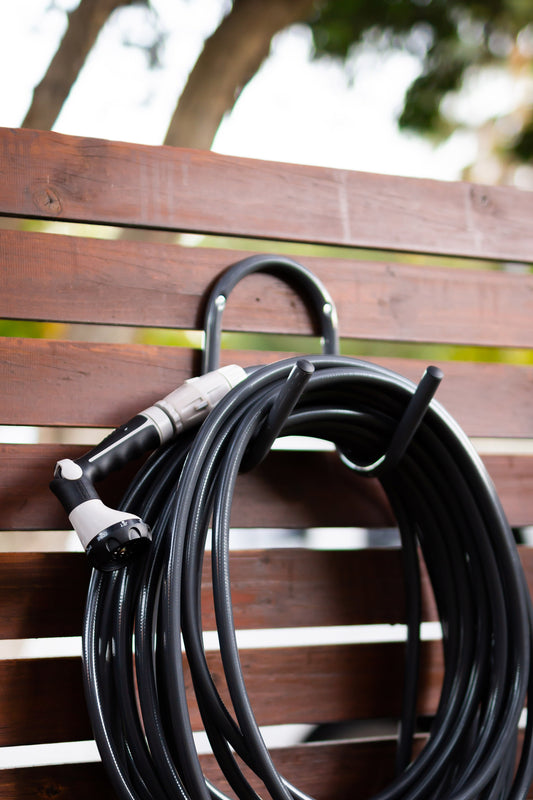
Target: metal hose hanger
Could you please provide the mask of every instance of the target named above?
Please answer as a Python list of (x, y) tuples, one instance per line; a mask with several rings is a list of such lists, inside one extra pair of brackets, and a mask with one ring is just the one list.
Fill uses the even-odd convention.
[[(93, 570), (84, 620), (83, 660), (86, 695), (95, 739), (116, 794), (125, 800), (224, 800), (225, 794), (205, 777), (195, 747), (187, 703), (181, 646), (183, 641), (202, 720), (213, 751), (230, 786), (240, 800), (261, 800), (241, 769), (239, 758), (255, 773), (273, 800), (310, 800), (310, 796), (293, 785), (275, 768), (255, 718), (241, 669), (233, 619), (229, 551), (231, 506), (239, 472), (254, 466), (265, 455), (276, 435), (311, 436), (329, 440), (358, 473), (379, 477), (395, 515), (401, 538), (406, 590), (405, 676), (394, 779), (373, 800), (525, 800), (533, 778), (533, 719), (530, 712), (519, 744), (519, 723), (526, 700), (533, 698), (532, 642), (532, 604), (513, 536), (490, 478), (466, 435), (433, 396), (441, 375), (430, 368), (418, 386), (396, 373), (368, 362), (326, 353), (245, 370), (229, 389), (227, 374), (218, 376), (227, 389), (200, 426), (197, 416), (187, 431), (179, 414), (185, 409), (201, 409), (208, 391), (191, 382), (183, 404), (180, 389), (141, 414), (137, 423), (117, 429), (107, 444), (75, 462), (63, 462), (55, 487), (74, 505), (89, 489), (76, 474), (89, 461), (125, 461), (154, 438), (163, 413), (175, 419), (176, 430), (138, 472), (120, 507), (136, 528), (141, 520), (152, 532), (151, 544), (136, 551), (138, 556), (112, 563), (110, 571)], [(418, 550), (422, 551), (442, 625), (445, 672), (439, 703), (425, 747), (413, 758), (420, 649), (421, 595)], [(214, 604), (221, 655), (231, 703), (225, 706), (209, 671), (203, 646), (199, 582), (210, 526)], [(248, 259), (217, 283), (211, 297), (225, 297), (241, 276), (264, 266), (264, 257)], [(302, 278), (317, 306), (330, 296), (303, 271)], [(213, 366), (214, 353), (211, 338), (206, 366)], [(216, 371), (194, 380), (210, 382)], [(331, 329), (327, 340), (332, 348), (336, 331)]]
[(338, 324), (336, 308), (326, 288), (311, 271), (299, 263), (285, 256), (263, 255), (255, 255), (235, 263), (217, 280), (207, 302), (204, 320), (204, 329), (205, 335), (201, 369), (202, 375), (218, 368), (221, 342), (222, 316), (231, 292), (240, 281), (250, 274), (263, 272), (283, 279), (298, 292), (306, 303), (311, 313), (318, 321), (321, 333), (323, 353), (333, 355), (339, 352)]

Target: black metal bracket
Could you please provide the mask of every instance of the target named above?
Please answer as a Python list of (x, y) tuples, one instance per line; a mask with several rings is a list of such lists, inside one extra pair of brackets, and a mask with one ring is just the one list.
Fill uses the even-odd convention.
[(263, 272), (283, 279), (296, 288), (319, 320), (322, 340), (322, 351), (326, 354), (339, 354), (339, 345), (336, 308), (327, 290), (314, 274), (304, 266), (289, 258), (283, 256), (259, 254), (249, 257), (234, 264), (224, 273), (216, 283), (207, 302), (204, 320), (204, 330), (205, 336), (202, 357), (202, 374), (218, 369), (221, 338), (222, 316), (230, 293), (241, 280), (252, 273)]
[[(208, 299), (204, 319), (204, 346), (202, 356), (202, 374), (218, 369), (223, 313), (230, 293), (240, 280), (255, 272), (262, 272), (280, 277), (299, 290), (303, 298), (320, 321), (323, 354), (338, 355), (339, 343), (336, 308), (327, 290), (314, 274), (304, 266), (287, 257), (274, 255), (254, 255), (232, 265), (217, 281)], [(434, 366), (429, 366), (412, 395), (396, 428), (386, 453), (369, 465), (360, 465), (353, 462), (347, 453), (340, 453), (343, 462), (359, 474), (375, 477), (396, 466), (403, 456), (416, 432), (443, 377), (441, 370)], [(313, 364), (305, 359), (300, 359), (295, 366), (266, 413), (266, 418), (251, 442), (241, 466), (241, 471), (246, 471), (257, 465), (264, 459), (303, 392), (314, 370)]]
[(264, 421), (247, 448), (245, 456), (241, 464), (240, 472), (249, 471), (261, 463), (268, 454), (274, 442), (279, 435), (286, 421), (303, 393), (308, 382), (315, 370), (314, 366), (309, 360), (302, 358), (297, 361), (273, 402)]
[(428, 366), (406, 407), (393, 435), (387, 452), (371, 464), (367, 465), (356, 465), (344, 452), (340, 453), (342, 461), (353, 470), (362, 475), (370, 477), (376, 477), (393, 468), (397, 465), (405, 453), (419, 426), (438, 388), (443, 377), (443, 373), (437, 366)]

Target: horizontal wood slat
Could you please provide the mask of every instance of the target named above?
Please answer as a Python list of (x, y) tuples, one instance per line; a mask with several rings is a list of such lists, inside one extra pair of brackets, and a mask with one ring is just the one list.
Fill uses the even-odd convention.
[[(368, 741), (310, 744), (272, 749), (271, 753), (278, 770), (300, 790), (319, 800), (351, 800), (355, 797), (372, 797), (391, 781), (394, 771), (395, 741), (375, 739)], [(34, 800), (38, 798), (59, 798), (63, 800), (93, 800), (95, 796), (103, 800), (117, 800), (101, 763), (69, 764), (17, 769), (0, 770), (0, 794), (7, 800)], [(205, 775), (224, 791), (225, 787), (213, 757), (209, 755), (201, 755), (200, 760)], [(256, 791), (262, 791), (262, 786), (252, 777), (251, 782)], [(533, 799), (533, 787), (527, 794), (528, 800)]]
[[(303, 529), (315, 527), (390, 527), (394, 521), (380, 485), (375, 481), (357, 476), (345, 468), (334, 453), (273, 452), (259, 468), (241, 476), (237, 483), (232, 518), (234, 527), (261, 527)], [(77, 458), (86, 451), (87, 447), (64, 445), (18, 445), (0, 444), (0, 530), (68, 530), (68, 522), (61, 506), (48, 488), (56, 462), (62, 458)], [(516, 526), (533, 525), (533, 498), (530, 488), (533, 483), (533, 458), (529, 456), (500, 456), (484, 456), (484, 462), (497, 490), (510, 524)], [(116, 507), (140, 463), (136, 463), (111, 476), (97, 487), (108, 505)]]
[[(241, 476), (237, 483), (232, 521), (235, 527), (300, 528), (332, 526), (385, 527), (395, 524), (383, 491), (377, 482), (356, 476), (343, 465), (335, 453), (291, 453), (274, 453), (257, 469)], [(57, 459), (80, 457), (88, 448), (62, 445), (0, 445), (0, 503), (2, 508), (0, 530), (20, 530), (71, 529), (68, 520), (61, 506), (48, 488)], [(98, 487), (107, 504), (116, 507), (134, 470), (130, 469), (111, 476)]]
[(129, 144), (61, 135), (53, 132), (0, 129), (1, 164), (0, 214), (93, 222), (335, 244), (517, 260), (531, 260), (531, 235), (530, 222), (533, 212), (532, 194), (505, 187), (491, 187), (387, 176), (230, 157), (203, 151)]
[(88, 740), (92, 738), (91, 730), (83, 692), (81, 662), (79, 658), (51, 658), (47, 659), (24, 659), (0, 661), (0, 746)]
[[(0, 317), (26, 319), (193, 329), (202, 327), (202, 308), (210, 285), (230, 265), (246, 255), (237, 251), (183, 247), (142, 242), (114, 241), (4, 230), (0, 235), (0, 261), (6, 267), (0, 274)], [(337, 305), (341, 336), (398, 341), (437, 342), (476, 345), (526, 347), (533, 345), (530, 323), (533, 276), (467, 269), (439, 269), (392, 262), (386, 263), (304, 257), (298, 259), (323, 280)], [(234, 290), (223, 319), (226, 330), (306, 334), (314, 332), (303, 303), (284, 282), (271, 276), (253, 275)], [(27, 290), (30, 279), (32, 291)]]
[[(354, 719), (366, 719), (396, 716), (400, 711), (403, 667), (403, 645), (399, 643), (369, 644), (240, 650), (240, 656), (247, 688), (256, 718), (261, 725), (292, 723), (318, 723)], [(84, 740), (92, 737), (83, 693), (80, 658), (51, 659), (0, 660), (0, 746)], [(420, 714), (433, 714), (438, 702), (442, 677), (442, 658), (440, 642), (425, 642), (423, 646), (419, 703)], [(207, 662), (224, 701), (229, 702), (218, 652), (207, 652)], [(202, 729), (200, 714), (191, 703), (191, 721), (194, 729)], [(186, 667), (185, 678), (188, 691), (192, 691), (190, 675)]]
[[(374, 549), (350, 551), (317, 551), (302, 549), (282, 548), (233, 552), (231, 558), (232, 595), (235, 623), (238, 629), (344, 625), (388, 624), (403, 623), (405, 619), (401, 555), (398, 549)], [(1, 553), (0, 558), (0, 639), (9, 639), (80, 635), (88, 583), (88, 572), (85, 555), (81, 553)], [(215, 623), (211, 591), (210, 564), (205, 562), (202, 580), (203, 625), (205, 630), (215, 630)], [(422, 620), (437, 620), (437, 613), (427, 572), (422, 564)], [(519, 551), (528, 584), (533, 589), (533, 548), (521, 546)]]
[(521, 527), (533, 525), (533, 499), (531, 491), (533, 484), (533, 457), (525, 455), (485, 455), (482, 459), (495, 486), (508, 520), (513, 527)]
[[(349, 551), (316, 551), (303, 548), (280, 548), (233, 552), (231, 558), (232, 597), (236, 626), (240, 629), (368, 624), (381, 623), (395, 624), (405, 622), (401, 553), (396, 549), (376, 549)], [(0, 638), (7, 639), (80, 635), (89, 575), (86, 558), (83, 553), (1, 553), (0, 558)], [(206, 631), (216, 629), (212, 598), (211, 567), (208, 557), (203, 568), (202, 587), (203, 626)], [(423, 569), (423, 619), (436, 619), (436, 611), (427, 575)]]
[[(394, 768), (395, 742), (378, 740), (369, 742), (341, 742), (322, 744), (311, 744), (272, 749), (272, 756), (277, 768), (296, 786), (318, 800), (351, 800), (355, 797), (371, 797), (391, 780)], [(7, 800), (34, 800), (38, 798), (59, 798), (63, 800), (94, 800), (95, 796), (103, 800), (117, 800), (101, 763), (89, 764), (59, 765), (0, 771), (0, 795)], [(209, 755), (201, 755), (200, 760), (204, 774), (225, 792), (226, 787), (222, 780), (214, 758)], [(264, 789), (255, 778), (251, 778), (252, 784), (256, 790), (264, 793)]]
[(87, 424), (106, 427), (120, 424), (181, 384), (193, 374), (193, 353), (188, 350), (162, 347), (131, 345), (118, 345), (7, 338), (0, 341), (0, 409), (6, 409), (7, 415), (2, 422), (16, 424)]
[(0, 639), (16, 639), (81, 635), (81, 626), (89, 579), (89, 569), (85, 553), (1, 553), (0, 558)]
[[(195, 353), (186, 349), (140, 345), (121, 345), (27, 339), (1, 338), (0, 343), (0, 424), (71, 425), (115, 426), (147, 407), (195, 373)], [(470, 436), (533, 437), (533, 406), (530, 401), (533, 384), (533, 368), (494, 363), (436, 362), (443, 369), (445, 378), (436, 397)], [(381, 358), (373, 360), (418, 383), (428, 363), (417, 360)], [(289, 354), (252, 351), (243, 352), (223, 351), (223, 363), (255, 364), (272, 362)]]
[(117, 800), (117, 796), (112, 788), (108, 777), (101, 763), (83, 763), (21, 768), (15, 768), (0, 770), (0, 795), (7, 800), (46, 800), (50, 799), (65, 800), (93, 800), (97, 797), (101, 800)]
[[(281, 774), (300, 790), (307, 793), (316, 800), (351, 800), (355, 797), (372, 797), (392, 780), (394, 773), (394, 763), (395, 745), (394, 741), (376, 741), (372, 742), (341, 742), (325, 744), (310, 744), (284, 748), (278, 748), (271, 751), (274, 763)], [(227, 784), (220, 776), (218, 766), (212, 756), (202, 756), (200, 760), (205, 775), (213, 780), (217, 786), (226, 788)], [(263, 785), (253, 774), (246, 772), (252, 786), (259, 792), (265, 793)]]
[[(282, 648), (267, 650), (240, 650), (240, 657), (246, 685), (257, 720), (262, 725), (289, 723), (318, 723), (344, 720), (395, 717), (400, 714), (403, 673), (404, 646), (400, 643), (374, 643), (369, 644)], [(418, 707), (419, 714), (431, 714), (435, 712), (440, 695), (443, 668), (440, 642), (424, 642), (422, 646)], [(209, 653), (207, 659), (217, 687), (222, 686), (223, 674), (217, 653)], [(221, 696), (229, 703), (227, 691), (222, 687)]]

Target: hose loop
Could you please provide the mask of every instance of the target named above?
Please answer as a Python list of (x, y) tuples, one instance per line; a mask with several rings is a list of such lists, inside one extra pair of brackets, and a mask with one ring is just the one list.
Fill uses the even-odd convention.
[[(241, 759), (274, 800), (310, 800), (313, 787), (297, 788), (278, 772), (265, 745), (243, 677), (233, 618), (229, 548), (231, 509), (239, 471), (248, 448), (297, 362), (293, 358), (254, 370), (217, 405), (197, 431), (162, 448), (140, 471), (121, 505), (143, 517), (153, 530), (153, 545), (144, 561), (132, 561), (119, 573), (92, 573), (82, 641), (85, 683), (95, 738), (118, 797), (130, 800), (225, 799), (224, 793), (205, 778), (196, 752), (186, 700), (182, 638), (203, 723), (213, 751), (231, 788), (241, 800), (259, 800), (260, 795), (240, 768)], [(423, 800), (427, 798), (524, 800), (533, 777), (533, 724), (529, 713), (522, 745), (518, 744), (520, 718), (526, 699), (533, 698), (531, 601), (512, 534), (487, 471), (462, 431), (437, 401), (430, 402), (400, 459), (379, 476), (396, 518), (403, 543), (408, 635), (396, 776), (373, 800)], [(317, 437), (330, 441), (356, 463), (368, 464), (388, 449), (398, 423), (417, 390), (414, 384), (384, 368), (334, 354), (307, 356), (314, 368), (278, 433)], [(420, 614), (419, 551), (423, 554), (442, 626), (445, 672), (440, 698), (426, 744), (413, 760), (412, 745), (416, 728)], [(223, 667), (231, 702), (225, 705), (209, 669), (202, 638), (199, 583), (211, 518), (213, 594)]]

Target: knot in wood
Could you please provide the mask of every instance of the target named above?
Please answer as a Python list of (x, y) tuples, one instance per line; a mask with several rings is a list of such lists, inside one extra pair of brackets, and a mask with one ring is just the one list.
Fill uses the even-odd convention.
[(48, 800), (52, 800), (60, 795), (62, 790), (57, 784), (47, 783), (41, 789), (39, 796)]
[(39, 210), (49, 215), (58, 216), (62, 211), (62, 205), (60, 197), (55, 188), (47, 184), (41, 184), (34, 187), (32, 194), (33, 200)]
[(471, 189), (471, 197), (474, 208), (483, 211), (489, 211), (492, 207), (492, 202), (491, 197), (486, 187), (481, 187), (473, 186)]

